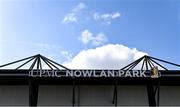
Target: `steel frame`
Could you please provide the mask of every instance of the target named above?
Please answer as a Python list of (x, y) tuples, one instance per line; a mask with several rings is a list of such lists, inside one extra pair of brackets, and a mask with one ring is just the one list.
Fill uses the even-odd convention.
[(29, 106), (34, 106), (32, 107), (37, 106), (38, 98), (39, 85), (38, 84), (36, 80), (32, 78), (30, 79), (29, 80)]
[[(60, 64), (56, 63), (56, 62), (45, 57), (39, 54), (37, 55), (36, 55), (19, 60), (6, 64), (0, 66), (0, 68), (1, 68), (14, 64), (24, 61), (26, 61), (14, 69), (14, 71), (21, 71), (20, 69), (24, 66), (31, 62), (33, 62), (32, 63), (28, 69), (25, 69), (29, 71), (30, 71), (34, 69), (39, 70), (43, 70), (43, 67), (42, 62), (43, 62), (52, 70), (58, 70), (62, 69), (66, 70), (70, 70), (70, 69)], [(180, 67), (180, 65), (171, 62), (145, 55), (145, 56), (142, 57), (124, 67), (120, 70), (133, 70), (137, 65), (141, 63), (141, 70), (151, 70), (153, 67), (158, 66), (164, 69), (164, 72), (170, 71), (162, 65), (157, 62), (157, 61)], [(161, 82), (160, 84), (161, 77), (154, 79), (150, 79), (150, 80), (147, 85), (147, 91), (149, 103), (149, 106), (159, 106), (160, 92), (160, 88)], [(38, 93), (39, 85), (35, 78), (33, 78), (29, 77), (29, 105), (32, 106), (37, 106), (38, 98)], [(78, 79), (78, 105), (80, 102), (80, 98), (79, 100), (80, 94), (80, 79), (74, 77), (72, 77), (72, 106), (75, 106), (76, 99), (76, 80)], [(113, 99), (112, 103), (113, 103), (115, 107), (117, 106), (118, 102), (118, 88), (118, 77), (114, 78), (114, 84)], [(156, 81), (154, 85), (152, 81)], [(151, 71), (150, 73), (152, 73)]]

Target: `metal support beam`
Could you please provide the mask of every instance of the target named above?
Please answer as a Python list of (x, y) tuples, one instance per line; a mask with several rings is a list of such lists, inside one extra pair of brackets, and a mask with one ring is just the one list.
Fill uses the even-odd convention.
[(67, 68), (64, 66), (55, 62), (54, 61), (47, 58), (43, 56), (40, 57), (42, 57), (52, 64), (52, 63), (57, 65), (67, 70), (71, 70), (68, 68)]
[(29, 57), (19, 60), (6, 64), (0, 66), (0, 68), (6, 66), (16, 63), (29, 59), (36, 57), (38, 55), (34, 55), (34, 56)]
[(144, 59), (141, 67), (141, 70), (143, 70), (145, 63), (144, 65), (145, 61)]
[(149, 104), (150, 107), (155, 106), (156, 106), (155, 92), (154, 89), (153, 85), (150, 83), (148, 83), (147, 87), (147, 91)]
[(117, 107), (117, 79), (115, 78), (114, 93), (113, 96), (113, 103), (115, 106), (116, 107)]
[(160, 59), (152, 57), (149, 58), (160, 61), (166, 63), (179, 67), (180, 67), (180, 65), (178, 64), (177, 64), (167, 61)]
[(157, 92), (157, 106), (159, 106), (160, 93), (160, 80), (158, 79)]
[(135, 63), (140, 60), (140, 61), (145, 57), (147, 56), (144, 56), (135, 61), (122, 68), (120, 69), (123, 70), (127, 69), (127, 67), (131, 66)]
[(37, 58), (35, 58), (35, 59), (29, 69), (29, 70), (33, 70), (34, 67), (37, 61)]
[(156, 106), (159, 106), (160, 93), (160, 80), (158, 78), (154, 92), (155, 97), (156, 101)]
[(49, 68), (51, 68), (52, 71), (53, 69), (50, 64), (46, 61), (47, 60), (42, 57), (40, 58), (47, 64)]
[(34, 59), (34, 57), (32, 58), (18, 67), (14, 70), (17, 70), (23, 66), (28, 63)]
[(30, 78), (29, 81), (29, 105), (30, 107), (34, 106), (32, 107), (37, 106), (38, 98), (38, 92), (39, 86), (37, 82), (38, 81), (33, 80), (35, 79)]
[(73, 77), (73, 89), (72, 102), (72, 106), (74, 107), (75, 105), (75, 77)]
[(130, 66), (125, 70), (132, 70), (136, 65), (142, 61), (142, 59), (138, 59), (140, 60), (136, 60), (136, 62), (135, 62)]
[(80, 92), (81, 92), (80, 87), (80, 77), (78, 80), (78, 106), (80, 106), (80, 97), (81, 99)]
[(169, 70), (163, 66), (155, 61), (151, 59), (150, 60), (155, 63), (159, 66), (166, 70), (167, 71)]

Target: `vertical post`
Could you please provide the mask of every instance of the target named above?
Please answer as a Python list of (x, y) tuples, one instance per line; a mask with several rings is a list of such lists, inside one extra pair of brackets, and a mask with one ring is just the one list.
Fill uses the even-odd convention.
[(33, 80), (35, 79), (30, 78), (29, 81), (29, 105), (30, 107), (34, 106), (32, 107), (37, 106), (38, 98), (38, 92), (39, 86), (37, 82), (38, 81)]
[(158, 78), (158, 84), (157, 88), (158, 86), (157, 93), (157, 106), (159, 106), (160, 93), (160, 80)]
[(74, 107), (75, 103), (75, 77), (73, 77), (73, 89), (72, 102), (72, 106)]
[(78, 80), (78, 106), (80, 106), (80, 91), (81, 93), (80, 86), (80, 77)]
[(116, 83), (115, 90), (115, 107), (117, 107), (117, 85)]
[(149, 104), (150, 107), (155, 106), (156, 106), (156, 102), (155, 95), (154, 87), (153, 87), (152, 83), (148, 83), (147, 87), (147, 91)]
[(115, 106), (116, 107), (117, 107), (117, 79), (115, 78), (114, 93), (113, 96), (113, 103)]

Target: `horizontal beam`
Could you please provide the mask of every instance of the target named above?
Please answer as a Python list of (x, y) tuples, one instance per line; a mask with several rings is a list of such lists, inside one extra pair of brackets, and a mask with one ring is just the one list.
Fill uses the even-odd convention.
[[(69, 70), (71, 71), (63, 70), (53, 70), (49, 69), (37, 70), (30, 71), (25, 69), (14, 70), (8, 69), (1, 69), (0, 72), (0, 77), (6, 77), (17, 76), (17, 77), (21, 76), (28, 77), (26, 76), (33, 77), (49, 77), (53, 78), (58, 77), (60, 78), (65, 77), (74, 77), (72, 76), (79, 77), (92, 77), (99, 78), (103, 77), (105, 78), (116, 77), (121, 78), (125, 77), (136, 78), (136, 77), (143, 78), (150, 78), (151, 76), (150, 70), (146, 71), (140, 70), (107, 70), (109, 69), (103, 70), (89, 70), (91, 69), (85, 70)], [(163, 70), (159, 70), (161, 77), (180, 77), (180, 70), (167, 70), (169, 71)], [(79, 74), (80, 72), (81, 74), (81, 75)], [(88, 73), (90, 74), (87, 74)], [(145, 75), (142, 75), (143, 74)]]

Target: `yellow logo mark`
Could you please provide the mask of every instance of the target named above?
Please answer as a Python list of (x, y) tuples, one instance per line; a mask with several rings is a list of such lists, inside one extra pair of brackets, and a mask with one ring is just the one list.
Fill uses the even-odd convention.
[(157, 78), (159, 75), (158, 76), (159, 71), (158, 73), (158, 67), (156, 65), (153, 69), (152, 67), (152, 73), (151, 77), (153, 78)]

